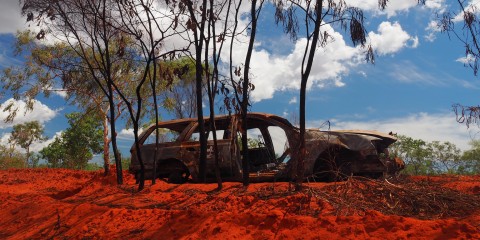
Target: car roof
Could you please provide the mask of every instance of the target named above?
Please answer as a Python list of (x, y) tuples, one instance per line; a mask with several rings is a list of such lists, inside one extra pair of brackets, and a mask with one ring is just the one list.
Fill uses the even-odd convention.
[[(181, 131), (191, 123), (199, 120), (196, 118), (185, 118), (183, 119), (177, 119), (158, 122), (157, 124), (151, 124), (147, 129), (157, 126), (162, 127), (171, 128), (172, 130)], [(281, 123), (290, 127), (294, 127), (289, 121), (279, 116), (272, 114), (264, 113), (252, 112), (247, 114), (247, 118), (260, 119), (268, 120), (269, 119), (277, 121)], [(240, 114), (233, 115), (217, 115), (214, 119), (219, 120), (226, 119), (235, 116), (240, 117)], [(204, 116), (205, 121), (209, 121), (209, 117)]]

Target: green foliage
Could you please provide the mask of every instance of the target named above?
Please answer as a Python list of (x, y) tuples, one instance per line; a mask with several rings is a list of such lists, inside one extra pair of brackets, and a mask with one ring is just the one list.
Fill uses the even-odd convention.
[(480, 140), (474, 140), (469, 143), (471, 147), (470, 149), (464, 152), (461, 158), (462, 163), (459, 168), (463, 173), (470, 174), (479, 174), (480, 172)]
[(63, 167), (63, 163), (69, 160), (66, 159), (68, 158), (65, 144), (61, 137), (56, 137), (55, 140), (46, 147), (41, 150), (40, 153), (41, 157), (46, 160), (49, 166), (49, 167), (56, 168)]
[(262, 143), (260, 140), (261, 139), (255, 138), (248, 138), (247, 141), (248, 148), (258, 148), (264, 145)]
[(403, 159), (406, 165), (403, 173), (416, 175), (433, 174), (432, 163), (429, 158), (429, 153), (426, 142), (422, 140), (400, 135), (397, 142), (391, 146), (392, 154)]
[(48, 162), (49, 166), (54, 168), (61, 167), (65, 168), (82, 169), (86, 168), (90, 159), (92, 159), (93, 154), (97, 154), (102, 152), (103, 135), (103, 131), (101, 128), (101, 119), (93, 114), (88, 114), (72, 113), (66, 115), (66, 116), (71, 127), (68, 128), (48, 146), (40, 151), (41, 157)]
[(30, 147), (33, 142), (46, 140), (47, 139), (43, 136), (44, 130), (43, 126), (37, 121), (30, 121), (32, 122), (27, 122), (23, 124), (18, 124), (14, 125), (9, 140), (10, 144), (18, 145), (23, 148), (27, 151), (25, 160), (26, 166), (29, 165), (33, 166), (34, 164), (29, 163), (30, 153)]
[(161, 70), (160, 73), (164, 79), (166, 75), (168, 80), (162, 82), (166, 87), (169, 86), (171, 90), (166, 92), (166, 96), (164, 101), (163, 106), (174, 114), (176, 118), (187, 118), (196, 117), (197, 113), (195, 89), (196, 71), (195, 63), (192, 59), (184, 57), (176, 60), (159, 62), (159, 66)]
[[(252, 138), (248, 137), (247, 140), (247, 145), (249, 149), (256, 148), (260, 148), (258, 147), (265, 146), (259, 138)], [(237, 137), (237, 141), (240, 143), (241, 143), (241, 137), (239, 134)], [(241, 150), (242, 150), (242, 146), (241, 144), (239, 145), (240, 149)]]
[(131, 160), (129, 159), (131, 158), (123, 158), (121, 159), (122, 169), (127, 170), (125, 169), (129, 169)]
[(451, 174), (474, 174), (479, 173), (480, 167), (480, 141), (473, 141), (471, 144), (472, 148), (466, 151), (462, 154), (461, 150), (457, 148), (455, 144), (447, 141), (442, 142), (438, 141), (427, 142), (420, 139), (414, 139), (410, 137), (399, 135), (398, 137), (398, 141), (391, 146), (391, 154), (395, 157), (399, 157), (403, 159), (406, 165), (403, 171), (405, 174), (416, 175)]
[(91, 171), (96, 171), (104, 168), (96, 163), (87, 163), (84, 169), (84, 170)]
[(458, 172), (457, 170), (460, 164), (461, 152), (453, 143), (449, 142), (444, 142), (434, 141), (430, 143), (429, 142), (428, 146), (430, 153), (431, 160), (435, 163), (436, 172), (443, 173), (443, 172), (452, 174)]

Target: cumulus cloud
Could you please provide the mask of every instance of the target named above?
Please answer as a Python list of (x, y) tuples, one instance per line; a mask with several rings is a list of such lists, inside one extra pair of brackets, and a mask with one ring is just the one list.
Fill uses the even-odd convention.
[[(55, 135), (51, 138), (41, 142), (37, 141), (32, 143), (32, 145), (30, 147), (30, 151), (33, 152), (38, 152), (42, 150), (42, 149), (46, 147), (50, 144), (58, 137), (60, 137), (62, 132), (60, 131), (61, 132), (56, 132)], [(0, 145), (6, 146), (10, 146), (9, 139), (11, 135), (11, 133), (6, 133), (2, 135), (0, 139)], [(26, 153), (26, 150), (17, 146), (16, 145), (16, 150), (22, 153)]]
[[(134, 139), (134, 135), (133, 128), (129, 128), (131, 129), (123, 129), (119, 132), (117, 134), (117, 139), (122, 140), (126, 140), (133, 141)], [(138, 130), (139, 132), (140, 135), (143, 131), (143, 129), (141, 128)]]
[[(292, 52), (286, 55), (275, 55), (262, 48), (262, 42), (256, 47), (252, 55), (251, 63), (252, 81), (256, 88), (251, 95), (251, 100), (256, 101), (272, 98), (275, 91), (294, 90), (299, 89), (300, 83), (300, 69), (305, 47), (307, 43), (306, 38), (300, 38), (295, 44)], [(315, 56), (312, 69), (307, 87), (309, 90), (312, 86), (323, 87), (329, 85), (341, 87), (345, 84), (341, 80), (341, 76), (347, 74), (350, 66), (358, 64), (364, 58), (360, 57), (362, 49), (348, 46), (341, 34), (337, 32), (327, 24), (323, 30), (328, 32), (332, 36), (334, 40), (330, 42), (324, 48), (319, 47)], [(244, 61), (246, 45), (247, 41), (238, 41), (246, 43), (236, 45), (233, 51), (234, 61), (234, 65), (239, 66)]]
[(438, 11), (440, 13), (444, 12), (446, 7), (445, 2), (445, 0), (426, 0), (425, 3), (425, 7), (429, 9), (434, 9)]
[(47, 141), (39, 142), (35, 142), (31, 145), (31, 149), (29, 149), (33, 152), (38, 152), (49, 145), (50, 144), (54, 141), (55, 141), (55, 139), (60, 137), (62, 133), (62, 131), (58, 132), (56, 132), (54, 136), (52, 138), (45, 140)]
[[(251, 99), (256, 102), (266, 99), (272, 98), (275, 92), (289, 90), (298, 90), (300, 86), (301, 63), (307, 42), (305, 38), (300, 38), (295, 43), (292, 51), (285, 55), (274, 54), (268, 51), (263, 48), (263, 42), (259, 42), (253, 52), (251, 62), (251, 80), (256, 88), (251, 94)], [(332, 38), (325, 47), (318, 47), (309, 80), (307, 84), (307, 89), (314, 87), (324, 87), (328, 86), (341, 87), (345, 85), (342, 81), (343, 77), (349, 74), (352, 69), (360, 64), (364, 63), (364, 55), (366, 50), (358, 46), (354, 47), (349, 45), (340, 33), (329, 25), (325, 25), (322, 31), (326, 31)], [(371, 43), (377, 54), (382, 55), (393, 54), (406, 47), (414, 48), (418, 46), (418, 37), (413, 37), (403, 30), (399, 23), (382, 22), (379, 26), (377, 32), (369, 32), (368, 36)], [(233, 48), (234, 66), (239, 66), (244, 60), (244, 54), (246, 51), (247, 43), (246, 39), (240, 42)]]
[(369, 32), (368, 36), (375, 51), (380, 55), (392, 54), (407, 46), (410, 41), (413, 43), (409, 46), (413, 48), (418, 47), (418, 37), (411, 37), (407, 32), (402, 29), (401, 25), (397, 22), (392, 23), (390, 22), (382, 22), (378, 27), (378, 33), (373, 32)]
[(0, 10), (0, 34), (10, 33), (14, 33), (18, 30), (26, 27), (27, 25), (25, 24), (26, 20), (21, 17), (19, 1), (6, 0), (2, 2)]
[[(365, 11), (370, 11), (376, 14), (381, 15), (387, 15), (388, 18), (398, 15), (398, 14), (408, 12), (412, 8), (416, 7), (419, 5), (417, 0), (390, 1), (389, 0), (387, 4), (385, 10), (380, 11), (378, 4), (378, 0), (346, 0), (347, 5), (359, 8)], [(440, 10), (445, 8), (444, 0), (426, 0), (423, 7), (429, 9)]]
[[(468, 4), (463, 3), (463, 6), (466, 12), (467, 11), (473, 13), (478, 16), (480, 8), (480, 1), (478, 0), (470, 0), (468, 3)], [(455, 22), (459, 22), (464, 21), (464, 12), (462, 11), (458, 11), (458, 14), (453, 17), (452, 21)]]
[[(467, 129), (465, 125), (457, 123), (454, 113), (416, 113), (405, 117), (393, 118), (383, 120), (361, 121), (352, 121), (332, 120), (332, 129), (361, 129), (376, 130), (384, 132), (392, 132), (418, 139), (422, 139), (426, 141), (449, 141), (457, 145), (460, 149), (464, 150), (469, 149), (468, 142), (475, 138), (478, 131), (478, 129)], [(310, 122), (309, 125), (318, 126), (317, 122)]]
[(390, 1), (388, 2), (386, 7), (385, 10), (381, 11), (380, 10), (378, 6), (378, 0), (348, 0), (346, 1), (349, 6), (357, 7), (365, 11), (372, 11), (378, 14), (385, 14), (389, 17), (395, 16), (396, 15), (400, 12), (404, 12), (417, 5), (418, 4), (417, 0)]
[[(57, 114), (58, 110), (52, 110), (46, 105), (37, 100), (34, 100), (33, 107), (33, 111), (27, 111), (27, 105), (25, 101), (21, 100), (17, 100), (10, 98), (0, 105), (0, 129), (3, 129), (11, 127), (16, 124), (19, 124), (31, 121), (39, 121), (40, 123), (44, 123), (49, 121), (54, 118)], [(8, 112), (3, 111), (5, 107), (12, 103), (13, 103), (13, 109), (18, 109), (17, 114), (13, 122), (5, 123), (3, 120), (8, 116)]]

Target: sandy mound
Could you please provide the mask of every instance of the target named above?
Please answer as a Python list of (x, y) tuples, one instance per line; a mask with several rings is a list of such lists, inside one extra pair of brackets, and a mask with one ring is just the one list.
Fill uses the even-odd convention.
[(302, 192), (292, 192), (288, 183), (265, 183), (253, 184), (246, 189), (239, 183), (224, 183), (224, 189), (217, 193), (215, 184), (191, 184), (175, 185), (159, 181), (152, 187), (148, 181), (144, 191), (137, 193), (133, 177), (125, 172), (125, 185), (117, 187), (114, 176), (103, 177), (101, 172), (91, 172), (57, 169), (36, 169), (0, 171), (0, 239), (44, 239), (48, 238), (63, 239), (216, 239), (407, 239), (480, 239), (480, 176), (471, 177), (464, 176), (418, 177), (392, 182), (355, 179), (340, 183), (308, 183)]

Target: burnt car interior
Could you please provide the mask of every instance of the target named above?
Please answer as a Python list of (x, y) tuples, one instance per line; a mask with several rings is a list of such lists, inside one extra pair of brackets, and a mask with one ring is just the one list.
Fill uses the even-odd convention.
[[(290, 160), (287, 157), (290, 153), (288, 145), (288, 141), (284, 130), (270, 122), (268, 122), (254, 118), (249, 118), (247, 123), (248, 129), (247, 131), (249, 139), (255, 139), (254, 143), (253, 145), (249, 145), (248, 154), (250, 161), (250, 172), (260, 172), (273, 169), (284, 163), (284, 160)], [(272, 127), (276, 127), (278, 132), (283, 132), (282, 139), (273, 139), (272, 134)], [(282, 144), (275, 144), (280, 145), (284, 148), (282, 149), (275, 149), (274, 141), (283, 141)], [(240, 137), (236, 144), (241, 144)], [(240, 131), (237, 136), (241, 136)]]
[[(284, 164), (284, 161), (289, 160), (290, 151), (288, 147), (288, 143), (285, 132), (279, 127), (273, 123), (260, 119), (252, 118), (248, 118), (247, 129), (249, 141), (254, 144), (249, 144), (248, 153), (250, 161), (250, 172), (256, 173), (277, 167), (280, 164)], [(241, 122), (233, 117), (215, 119), (216, 136), (218, 141), (227, 141), (235, 146), (233, 151), (238, 151), (231, 156), (237, 156), (236, 162), (239, 168), (241, 168), (241, 157), (243, 153), (241, 142)], [(181, 132), (188, 126), (188, 122), (174, 127), (167, 125), (163, 125), (162, 128), (167, 128), (176, 135), (185, 135), (186, 142), (194, 142), (198, 143), (199, 139), (199, 129), (197, 124), (187, 132)], [(283, 140), (274, 139), (281, 142), (282, 149), (275, 149), (274, 143), (270, 131), (272, 127), (276, 128), (283, 133)], [(209, 144), (213, 144), (213, 131), (209, 119), (205, 119), (205, 131)], [(150, 136), (154, 136), (156, 132), (152, 131)], [(182, 141), (180, 136), (177, 141)]]

